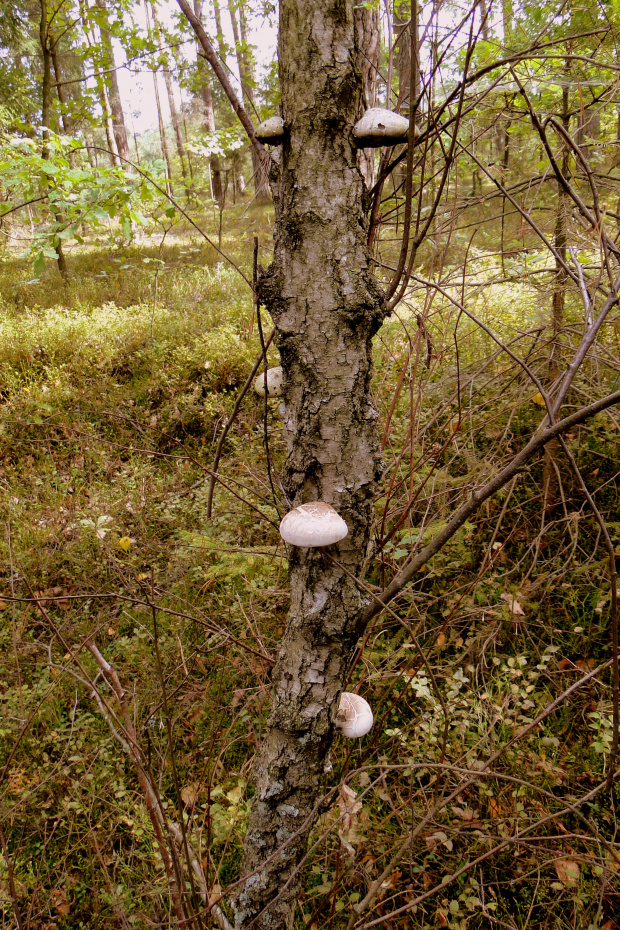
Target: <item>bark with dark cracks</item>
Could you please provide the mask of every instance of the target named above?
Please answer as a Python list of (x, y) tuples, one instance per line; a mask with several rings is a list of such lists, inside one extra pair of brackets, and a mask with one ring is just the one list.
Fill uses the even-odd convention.
[(353, 0), (281, 0), (279, 50), (282, 113), (288, 132), (279, 167), (271, 176), (276, 212), (274, 263), (258, 284), (261, 298), (273, 318), (285, 379), (283, 426), (289, 450), (283, 477), (285, 491), (294, 505), (319, 499), (331, 503), (348, 523), (349, 536), (328, 550), (290, 548), (291, 609), (273, 677), (274, 695), (266, 736), (254, 763), (255, 792), (245, 844), (242, 875), (251, 873), (234, 900), (236, 928), (291, 928), (300, 890), (300, 876), (291, 877), (306, 850), (326, 757), (333, 739), (335, 717), (348, 661), (357, 639), (359, 618), (366, 604), (355, 583), (331, 558), (333, 554), (354, 577), (360, 573), (368, 548), (373, 517), (373, 496), (381, 468), (376, 418), (370, 395), (372, 338), (386, 313), (383, 296), (370, 270), (362, 203), (363, 185), (352, 134), (361, 94), (361, 73), (356, 64), (356, 36)]

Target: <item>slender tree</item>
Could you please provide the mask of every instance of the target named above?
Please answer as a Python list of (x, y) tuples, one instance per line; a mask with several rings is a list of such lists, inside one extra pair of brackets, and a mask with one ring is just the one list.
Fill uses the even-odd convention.
[[(276, 324), (276, 338), (285, 375), (285, 432), (291, 445), (282, 482), (292, 505), (321, 499), (333, 505), (348, 523), (349, 536), (331, 550), (290, 548), (291, 610), (273, 677), (274, 697), (266, 737), (253, 766), (256, 794), (250, 815), (242, 871), (246, 874), (261, 870), (245, 883), (235, 901), (236, 927), (291, 927), (300, 887), (296, 866), (305, 852), (308, 834), (317, 816), (316, 798), (333, 735), (336, 710), (351, 653), (357, 639), (364, 600), (352, 578), (361, 570), (370, 540), (375, 484), (381, 470), (375, 411), (371, 399), (372, 339), (385, 314), (383, 297), (370, 267), (362, 202), (363, 187), (351, 130), (359, 110), (363, 82), (357, 66), (354, 0), (329, 0), (317, 6), (313, 0), (282, 0), (280, 7), (279, 62), (283, 118), (290, 134), (282, 150), (282, 167), (273, 174), (272, 187), (276, 208), (274, 262), (259, 282), (259, 296)], [(186, 16), (190, 11), (187, 0), (178, 0)]]
[[(58, 39), (53, 35), (51, 24), (54, 15), (56, 11), (50, 10), (47, 0), (40, 0), (41, 15), (40, 20), (39, 36), (43, 66), (41, 91), (42, 97), (41, 116), (43, 145), (42, 150), (42, 158), (49, 158), (50, 125), (52, 116), (52, 73), (53, 51)], [(67, 280), (69, 275), (62, 240), (55, 236), (53, 243), (56, 252), (58, 269), (63, 280)], [(54, 205), (53, 201), (50, 201), (50, 209), (57, 223), (62, 219), (60, 213)], [(48, 189), (53, 183), (49, 178), (45, 183)]]
[[(158, 126), (162, 153), (166, 166), (167, 173), (166, 184), (166, 190), (169, 196), (173, 195), (172, 180), (172, 172), (170, 155), (164, 122), (162, 112), (158, 81), (158, 70), (156, 66), (152, 72), (157, 113), (158, 117)], [(152, 31), (150, 22), (149, 7), (149, 0), (144, 0), (144, 4), (148, 37), (152, 38)]]
[[(243, 0), (228, 0), (228, 4), (234, 39), (235, 49), (241, 84), (243, 101), (251, 115), (255, 115), (255, 100), (253, 66), (248, 42), (246, 14)], [(268, 177), (268, 159), (255, 148), (251, 150), (255, 194), (260, 197), (269, 196)], [(239, 14), (239, 24), (236, 18)]]
[[(380, 24), (379, 7), (359, 5), (355, 7), (355, 18), (357, 61), (357, 67), (362, 77), (362, 90), (358, 115), (362, 115), (363, 111), (377, 105), (377, 96), (379, 72), (380, 50)], [(360, 149), (358, 153), (359, 166), (366, 185), (369, 190), (373, 187), (375, 178), (375, 149)]]
[[(197, 61), (199, 85), (203, 108), (206, 132), (216, 132), (216, 125), (212, 90), (208, 67), (200, 52), (200, 46), (197, 40), (198, 57)], [(217, 155), (211, 155), (210, 160), (210, 166), (214, 198), (221, 207), (223, 198), (222, 178), (220, 160)], [(202, 23), (202, 0), (194, 0), (194, 13), (197, 19)]]
[(186, 187), (188, 183), (187, 170), (187, 153), (183, 137), (179, 115), (174, 96), (172, 77), (168, 64), (160, 21), (155, 0), (151, 0), (151, 7), (153, 22), (153, 27), (163, 65), (163, 74), (169, 105), (175, 141), (183, 177)]
[(99, 20), (99, 29), (106, 68), (105, 79), (108, 86), (108, 97), (117, 149), (119, 155), (125, 168), (129, 169), (127, 162), (130, 158), (130, 154), (123, 110), (116, 71), (116, 65), (111, 35), (107, 25), (108, 15), (106, 0), (96, 0), (96, 5), (101, 14)]
[[(568, 277), (566, 272), (567, 248), (567, 197), (562, 185), (557, 184), (557, 200), (554, 236), (555, 254), (555, 278), (552, 288), (551, 323), (551, 346), (548, 365), (547, 379), (551, 389), (561, 374), (562, 362), (562, 335), (565, 324), (565, 297)], [(558, 474), (558, 456), (561, 450), (559, 440), (555, 439), (546, 445), (543, 479), (545, 509), (547, 513), (552, 512), (558, 500), (559, 487)], [(569, 85), (567, 79), (562, 86), (562, 102), (561, 115), (563, 128), (568, 132), (570, 123), (569, 104)], [(565, 142), (562, 147), (561, 169), (564, 176), (568, 176), (570, 153), (569, 146)], [(565, 70), (565, 78), (569, 77), (570, 65)]]
[[(98, 62), (97, 45), (95, 37), (94, 26), (89, 15), (89, 10), (84, 0), (80, 0), (80, 10), (82, 29), (92, 59), (96, 85), (100, 100), (110, 161), (112, 165), (120, 164), (119, 154), (115, 137), (113, 115), (110, 103), (108, 90), (105, 79)], [(95, 159), (97, 154), (93, 152)]]

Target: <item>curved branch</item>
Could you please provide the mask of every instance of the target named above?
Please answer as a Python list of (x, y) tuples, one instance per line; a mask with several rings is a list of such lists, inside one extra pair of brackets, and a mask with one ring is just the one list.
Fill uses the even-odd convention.
[(522, 470), (529, 459), (552, 439), (592, 416), (620, 402), (620, 389), (542, 430), (536, 432), (525, 446), (498, 474), (479, 489), (457, 510), (444, 528), (411, 562), (381, 593), (375, 603), (367, 607), (359, 621), (358, 627), (363, 630), (369, 621), (383, 609), (411, 580), (423, 565), (445, 545), (472, 514), (476, 512), (482, 504)]

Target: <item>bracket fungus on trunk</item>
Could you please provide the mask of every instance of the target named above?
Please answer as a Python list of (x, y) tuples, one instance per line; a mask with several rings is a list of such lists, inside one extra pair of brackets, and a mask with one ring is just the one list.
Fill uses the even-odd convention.
[(284, 122), (282, 118), (278, 116), (273, 116), (261, 122), (256, 128), (255, 131), (256, 138), (264, 144), (271, 145), (281, 145), (286, 136), (286, 130)]
[(330, 504), (320, 501), (300, 505), (287, 513), (280, 523), (280, 534), (284, 541), (299, 547), (320, 547), (330, 545), (344, 539), (348, 534), (348, 528), (345, 522)]
[(342, 692), (340, 700), (336, 725), (347, 738), (359, 738), (367, 734), (372, 727), (374, 720), (371, 708), (367, 701), (356, 693)]
[(396, 112), (383, 108), (369, 108), (355, 125), (353, 131), (357, 148), (369, 148), (395, 145), (408, 142), (409, 120)]
[[(267, 392), (268, 396), (280, 396), (283, 391), (283, 370), (281, 366), (276, 366), (267, 370)], [(265, 376), (263, 371), (256, 379), (254, 383), (255, 392), (261, 396), (265, 396)]]

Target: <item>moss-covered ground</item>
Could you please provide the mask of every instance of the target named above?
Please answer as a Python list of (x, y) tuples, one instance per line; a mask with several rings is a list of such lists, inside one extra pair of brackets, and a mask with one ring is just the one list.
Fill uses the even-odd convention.
[[(118, 738), (115, 696), (87, 644), (94, 643), (119, 677), (142, 757), (172, 822), (184, 823), (212, 893), (237, 879), (252, 763), (269, 705), (270, 672), (287, 613), (287, 567), (265, 462), (263, 401), (250, 391), (226, 439), (209, 520), (210, 472), (217, 442), (260, 347), (248, 288), (234, 268), (192, 230), (181, 227), (174, 235), (121, 246), (90, 242), (69, 254), (71, 281), (63, 285), (51, 264), (36, 282), (27, 263), (7, 252), (0, 263), (0, 815), (0, 907), (3, 928), (14, 928), (16, 905), (23, 930), (176, 926), (164, 863), (135, 767)], [(374, 706), (376, 725), (361, 744), (336, 739), (325, 789), (347, 782), (362, 799), (344, 824), (336, 821), (348, 798), (341, 792), (320, 822), (313, 839), (331, 828), (309, 858), (307, 888), (299, 905), (298, 927), (341, 928), (413, 826), (469, 772), (474, 773), (574, 682), (610, 657), (608, 568), (599, 532), (567, 467), (558, 456), (554, 500), (544, 497), (542, 455), (466, 525), (366, 634), (350, 680)], [(436, 815), (406, 850), (365, 918), (385, 918), (387, 927), (616, 928), (620, 911), (615, 798), (602, 789), (611, 741), (610, 677), (606, 672), (581, 687)], [(523, 443), (542, 415), (530, 382), (472, 323), (421, 289), (385, 324), (376, 342), (376, 391), (387, 469), (377, 500), (377, 547), (365, 583), (377, 591), (409, 557), (413, 546), (437, 533), (458, 501)], [(482, 251), (470, 260), (469, 305), (505, 339), (520, 337), (519, 350), (539, 372), (546, 366), (548, 298), (522, 285), (478, 286), (497, 271)], [(617, 420), (605, 413), (572, 432), (568, 439), (620, 546)], [(222, 248), (251, 279), (252, 236), (259, 235), (263, 265), (270, 251), (270, 211), (241, 205), (228, 212)], [(593, 365), (582, 374), (574, 403), (614, 385), (605, 369)], [(275, 470), (284, 459), (276, 404), (269, 403), (266, 418)], [(443, 882), (446, 888), (389, 917)]]

